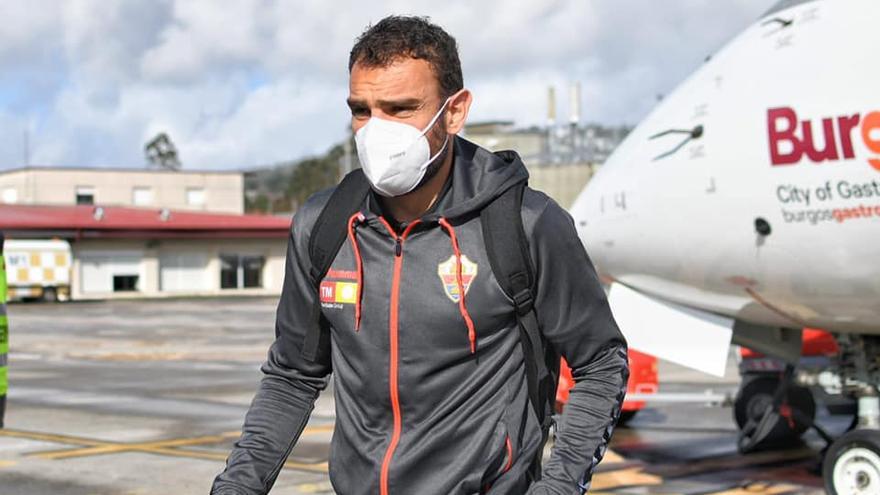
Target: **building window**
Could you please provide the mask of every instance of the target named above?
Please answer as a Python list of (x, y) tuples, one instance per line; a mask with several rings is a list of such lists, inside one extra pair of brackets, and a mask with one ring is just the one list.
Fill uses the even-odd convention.
[(259, 288), (263, 286), (262, 281), (262, 273), (264, 262), (264, 258), (261, 256), (243, 256), (241, 259), (241, 263), (243, 275), (243, 285), (247, 288)]
[(262, 274), (266, 259), (262, 256), (248, 256), (229, 254), (220, 254), (221, 267), (220, 284), (222, 289), (259, 288), (263, 287)]
[(126, 292), (137, 291), (138, 279), (138, 275), (113, 275), (113, 292)]
[(238, 288), (238, 278), (237, 274), (238, 270), (238, 256), (234, 255), (220, 255), (221, 269), (221, 278), (220, 283), (222, 289)]
[(203, 188), (186, 188), (186, 201), (188, 205), (193, 206), (200, 206), (204, 205), (205, 201), (205, 192)]
[(95, 203), (94, 198), (94, 187), (90, 186), (76, 186), (76, 205), (92, 205)]
[(132, 189), (132, 201), (133, 205), (138, 206), (145, 206), (153, 204), (153, 190), (149, 187), (145, 187), (137, 186)]
[(18, 199), (17, 194), (17, 189), (11, 187), (7, 187), (9, 188), (4, 189), (2, 195), (2, 202), (8, 204), (12, 204), (17, 203)]

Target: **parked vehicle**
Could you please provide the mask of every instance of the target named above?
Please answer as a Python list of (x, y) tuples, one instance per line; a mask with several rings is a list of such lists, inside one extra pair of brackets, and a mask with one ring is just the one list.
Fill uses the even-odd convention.
[[(634, 350), (628, 350), (630, 374), (627, 386), (627, 395), (638, 394), (638, 396), (651, 395), (657, 393), (658, 385), (657, 358)], [(575, 384), (569, 367), (564, 359), (561, 360), (559, 383), (557, 391), (556, 406), (557, 412), (561, 412), (569, 397), (570, 390)], [(626, 399), (622, 407), (620, 418), (617, 424), (624, 424), (633, 418), (637, 412), (645, 407), (645, 401)]]
[(68, 300), (70, 296), (70, 283), (72, 258), (70, 244), (63, 240), (38, 240), (10, 239), (5, 242), (4, 256), (6, 263), (8, 291), (8, 299), (40, 299), (51, 302)]

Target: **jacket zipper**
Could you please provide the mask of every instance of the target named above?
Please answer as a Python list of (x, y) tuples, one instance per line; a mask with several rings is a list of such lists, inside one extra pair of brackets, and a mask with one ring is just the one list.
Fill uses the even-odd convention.
[(388, 230), (395, 242), (394, 251), (394, 264), (390, 302), (389, 328), (390, 350), (389, 379), (390, 397), (393, 415), (393, 429), (392, 436), (383, 459), (380, 478), (380, 495), (389, 495), (389, 469), (392, 458), (400, 438), (402, 427), (402, 419), (399, 401), (398, 374), (398, 327), (399, 323), (398, 314), (400, 283), (400, 278), (403, 262), (403, 243), (412, 228), (418, 224), (418, 219), (406, 227), (399, 237), (383, 217), (378, 217)]
[[(505, 446), (504, 444), (506, 462), (502, 471), (498, 476), (499, 477), (504, 474), (508, 472), (512, 466), (513, 460), (513, 454), (511, 440), (508, 434), (505, 439)], [(482, 493), (486, 493), (490, 491), (493, 483), (487, 483), (483, 488)]]

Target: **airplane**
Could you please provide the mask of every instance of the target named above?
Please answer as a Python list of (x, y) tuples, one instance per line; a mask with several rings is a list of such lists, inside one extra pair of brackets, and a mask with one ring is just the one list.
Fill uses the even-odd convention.
[[(829, 442), (821, 468), (828, 493), (878, 493), (880, 486), (880, 179), (880, 3), (876, 0), (782, 0), (706, 61), (650, 112), (600, 168), (569, 209), (580, 235), (602, 279), (610, 285), (609, 302), (632, 348), (711, 373), (722, 374), (731, 342), (780, 359), (786, 364), (761, 406), (753, 408), (740, 433), (739, 450), (747, 452), (778, 432), (779, 421), (797, 422), (793, 436), (812, 426)], [(836, 440), (813, 422), (813, 413), (801, 400), (806, 385), (819, 383), (854, 402), (858, 423)], [(804, 328), (821, 328), (833, 334), (840, 353), (820, 370), (798, 370)], [(755, 402), (754, 392), (740, 391), (737, 401)]]

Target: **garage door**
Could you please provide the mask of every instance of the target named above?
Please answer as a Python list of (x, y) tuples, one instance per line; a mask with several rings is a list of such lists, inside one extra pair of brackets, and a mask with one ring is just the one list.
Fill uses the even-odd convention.
[(82, 293), (99, 293), (133, 291), (140, 291), (141, 275), (142, 253), (133, 251), (121, 251), (119, 252), (81, 253), (80, 258), (82, 289)]
[(208, 259), (205, 253), (188, 253), (172, 252), (162, 254), (160, 258), (160, 290), (171, 292), (192, 292), (208, 290)]

